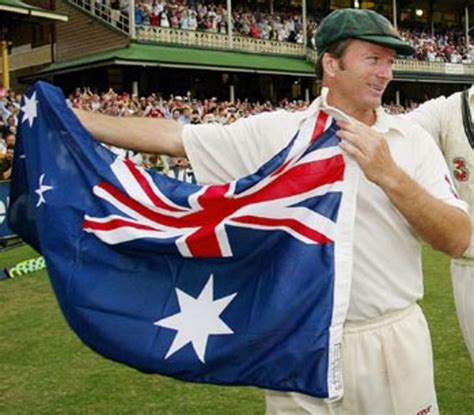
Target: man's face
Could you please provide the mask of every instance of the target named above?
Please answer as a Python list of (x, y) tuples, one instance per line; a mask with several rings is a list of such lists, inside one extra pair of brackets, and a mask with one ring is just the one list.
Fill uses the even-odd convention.
[(14, 157), (14, 153), (13, 149), (7, 149), (5, 156), (5, 159), (11, 162), (11, 160), (12, 162)]
[(336, 94), (340, 99), (344, 100), (344, 107), (349, 107), (360, 111), (377, 109), (381, 104), (382, 96), (388, 84), (393, 79), (392, 68), (395, 57), (395, 51), (386, 47), (358, 40), (354, 40), (348, 46), (342, 57), (336, 60), (333, 81), (333, 87)]
[(11, 146), (15, 145), (16, 137), (16, 136), (12, 134), (8, 134), (5, 138), (5, 143), (7, 146)]

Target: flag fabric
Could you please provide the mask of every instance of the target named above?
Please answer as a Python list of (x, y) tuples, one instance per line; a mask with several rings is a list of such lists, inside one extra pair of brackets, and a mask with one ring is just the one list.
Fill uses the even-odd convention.
[(288, 145), (253, 174), (227, 184), (204, 186), (181, 182), (142, 168), (115, 154), (92, 138), (67, 106), (62, 91), (40, 81), (25, 95), (21, 110), (20, 132), (15, 154), (9, 218), (11, 227), (45, 257), (49, 276), (62, 311), (70, 326), (86, 345), (107, 358), (126, 364), (146, 373), (158, 373), (187, 381), (229, 385), (250, 385), (277, 390), (299, 392), (322, 398), (342, 395), (341, 360), (342, 325), (347, 311), (350, 284), (357, 171), (354, 165), (340, 154), (334, 121), (323, 112), (309, 118)]

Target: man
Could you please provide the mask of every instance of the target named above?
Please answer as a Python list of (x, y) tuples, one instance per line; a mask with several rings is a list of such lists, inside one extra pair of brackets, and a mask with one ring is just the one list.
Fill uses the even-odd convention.
[(8, 147), (7, 145), (5, 156), (0, 161), (0, 180), (10, 180), (12, 171), (13, 159), (14, 151), (14, 147), (13, 145), (9, 145)]
[(167, 176), (184, 182), (191, 183), (196, 183), (196, 181), (192, 170), (189, 165), (189, 161), (185, 158), (181, 157), (172, 157), (170, 161), (170, 167), (167, 173)]
[[(415, 51), (402, 41), (388, 21), (377, 13), (366, 10), (344, 9), (332, 13), (321, 23), (316, 40), (319, 57), (317, 67), (322, 76), (324, 92), (305, 112), (270, 112), (238, 121), (228, 126), (213, 124), (180, 126), (172, 122), (129, 120), (125, 122), (82, 112), (75, 112), (92, 134), (103, 141), (123, 146), (134, 145), (143, 151), (160, 152), (189, 157), (199, 183), (224, 182), (252, 172), (288, 143), (304, 120), (324, 112), (349, 121), (339, 121), (341, 146), (360, 166), (364, 174), (359, 185), (355, 226), (354, 266), (349, 309), (344, 331), (343, 354), (345, 396), (342, 401), (326, 402), (302, 394), (267, 391), (267, 413), (272, 414), (323, 414), (336, 413), (369, 415), (438, 413), (433, 377), (432, 354), (429, 333), (424, 317), (416, 302), (423, 294), (421, 267), (420, 237), (437, 249), (457, 257), (467, 248), (470, 236), (470, 223), (465, 203), (455, 197), (445, 178), (449, 174), (440, 152), (426, 132), (384, 113), (381, 107), (382, 94), (392, 78), (392, 65), (396, 53), (406, 55)], [(133, 132), (132, 136), (122, 133), (126, 130)], [(409, 140), (413, 136), (419, 136), (421, 140)]]
[[(442, 97), (429, 101), (407, 115), (408, 120), (419, 124), (434, 137), (444, 156), (461, 197), (470, 204), (471, 212), (471, 222), (474, 223), (473, 211), (474, 199), (474, 85), (471, 85), (470, 89), (464, 92), (459, 92), (447, 97)], [(463, 335), (472, 360), (474, 363), (474, 238), (472, 238), (468, 249), (461, 258), (452, 259), (451, 270), (456, 308)], [(474, 45), (474, 26), (469, 31), (471, 45)]]

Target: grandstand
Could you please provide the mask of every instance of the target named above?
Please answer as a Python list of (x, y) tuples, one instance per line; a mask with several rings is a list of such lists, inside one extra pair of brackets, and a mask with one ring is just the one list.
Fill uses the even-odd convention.
[[(371, 8), (384, 13), (419, 52), (414, 60), (397, 60), (394, 73), (395, 79), (385, 95), (388, 102), (404, 102), (408, 99), (419, 100), (460, 89), (474, 80), (474, 66), (473, 51), (468, 48), (465, 32), (474, 18), (474, 7), (465, 0), (419, 1), (385, 0), (378, 1), (306, 0), (287, 2), (272, 0), (265, 1), (181, 0), (56, 0), (54, 12), (69, 16), (69, 21), (43, 26), (31, 24), (27, 30), (10, 27), (9, 36), (14, 46), (10, 57), (13, 87), (20, 92), (36, 79), (50, 80), (68, 92), (83, 86), (104, 90), (110, 87), (119, 92), (126, 91), (140, 96), (156, 92), (165, 95), (178, 94), (201, 98), (215, 96), (222, 100), (248, 99), (277, 101), (283, 97), (311, 100), (319, 93), (318, 84), (314, 77), (313, 63), (316, 57), (312, 44), (319, 20), (333, 9), (341, 7)], [(28, 0), (33, 5), (48, 8), (49, 2), (42, 0)]]

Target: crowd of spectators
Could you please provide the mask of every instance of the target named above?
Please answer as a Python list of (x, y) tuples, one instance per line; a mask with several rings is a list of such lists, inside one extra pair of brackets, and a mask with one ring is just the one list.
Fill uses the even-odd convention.
[(460, 29), (456, 30), (451, 28), (443, 27), (437, 27), (433, 33), (425, 27), (416, 23), (404, 22), (400, 30), (401, 36), (416, 49), (415, 59), (424, 61), (437, 62), (462, 63), (474, 63), (474, 47), (467, 47), (465, 33)]
[(410, 112), (419, 106), (419, 103), (413, 100), (407, 100), (402, 104), (398, 104), (394, 102), (383, 103), (384, 110), (388, 112), (388, 113), (396, 115), (403, 114)]
[(2, 90), (3, 95), (0, 100), (0, 180), (9, 180), (11, 177), (14, 149), (16, 138), (18, 122), (18, 116), (20, 109), (21, 95), (11, 90), (6, 93)]
[[(204, 0), (200, 2), (193, 1), (167, 0), (138, 0), (135, 7), (135, 25), (147, 25), (192, 30), (198, 30), (224, 34), (228, 33), (228, 14), (224, 3), (216, 3)], [(251, 7), (247, 5), (235, 4), (232, 11), (232, 24), (234, 35), (239, 35), (259, 39), (298, 43), (304, 44), (302, 15), (298, 10), (290, 7), (284, 10), (272, 13), (266, 10), (260, 10), (259, 6)]]
[[(198, 30), (216, 33), (228, 33), (228, 18), (225, 3), (218, 3), (211, 0), (136, 0), (135, 19), (136, 25), (147, 25), (189, 30)], [(259, 6), (242, 5), (237, 3), (232, 9), (232, 23), (235, 35), (267, 40), (304, 44), (302, 13), (299, 8), (289, 8), (272, 12)], [(455, 63), (474, 63), (474, 49), (467, 49), (463, 30), (437, 26), (434, 31), (416, 22), (402, 22), (400, 26), (400, 34), (418, 51), (413, 59), (427, 61), (435, 61)], [(319, 23), (323, 15), (309, 15), (307, 21), (307, 27), (308, 45), (313, 46)]]

